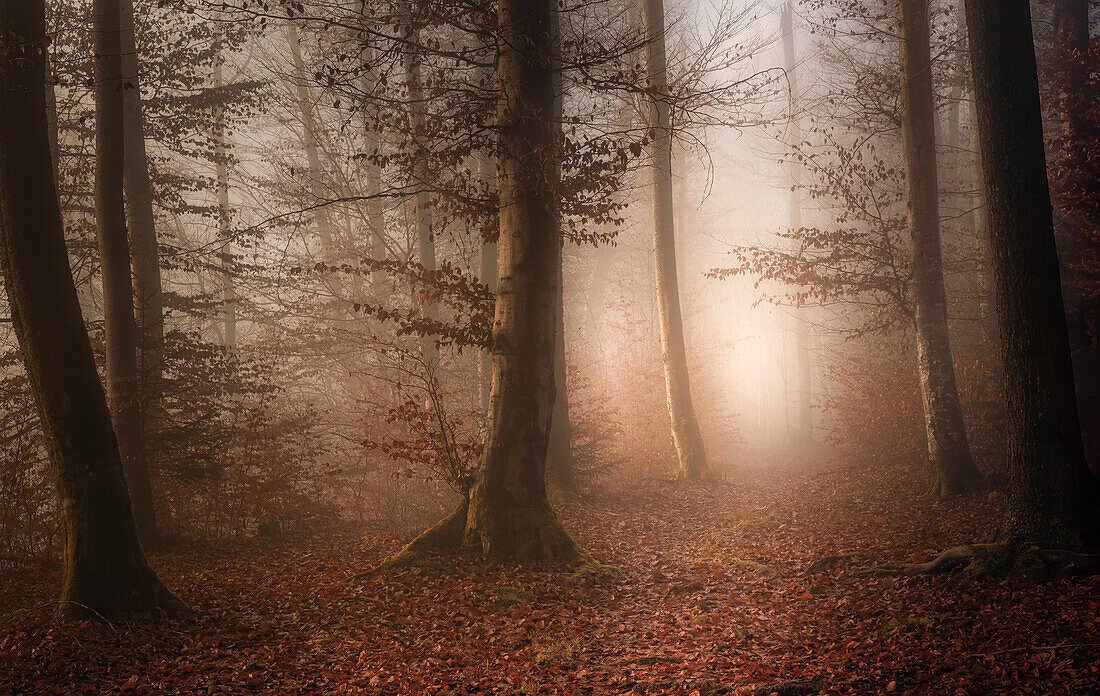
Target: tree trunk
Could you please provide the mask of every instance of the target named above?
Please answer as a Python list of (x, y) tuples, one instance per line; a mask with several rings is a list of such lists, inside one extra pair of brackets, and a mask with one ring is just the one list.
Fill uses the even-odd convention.
[(95, 186), (95, 216), (101, 263), (106, 353), (107, 394), (113, 417), (120, 452), (133, 504), (134, 517), (142, 542), (148, 545), (155, 541), (156, 529), (149, 473), (143, 455), (140, 380), (137, 359), (138, 339), (134, 311), (134, 298), (123, 191), (124, 170), (123, 83), (119, 0), (97, 0), (93, 5), (93, 36), (94, 42), (96, 137)]
[[(498, 268), (498, 246), (496, 241), (489, 241), (482, 238), (480, 247), (479, 270), (479, 279), (495, 294), (497, 290)], [(478, 368), (479, 376), (479, 401), (482, 413), (488, 413), (489, 397), (491, 388), (492, 366), (491, 350), (485, 349), (480, 352)], [(496, 188), (496, 173), (495, 164), (487, 154), (479, 156), (479, 174), (482, 181), (487, 182), (491, 188)]]
[[(406, 1), (403, 6), (407, 26), (406, 45), (401, 53), (405, 76), (412, 142), (414, 146), (416, 162), (411, 168), (412, 186), (418, 191), (415, 195), (415, 225), (419, 262), (427, 271), (436, 271), (436, 252), (432, 230), (431, 196), (426, 189), (429, 176), (423, 166), (427, 113), (423, 90), (420, 47), (419, 12), (411, 1)], [(422, 352), (430, 366), (438, 359), (438, 349), (432, 336), (424, 336), (421, 340)], [(433, 320), (438, 317), (438, 304), (430, 300), (422, 303), (422, 309), (426, 318)]]
[(1006, 388), (1009, 485), (1000, 533), (1001, 541), (1047, 548), (1072, 548), (1095, 542), (1100, 531), (1100, 485), (1085, 463), (1076, 400), (1049, 193), (1030, 12), (1027, 0), (966, 0), (968, 34), (989, 219)]
[[(55, 470), (65, 527), (64, 574), (60, 612), (65, 615), (82, 615), (92, 611), (105, 615), (156, 608), (179, 610), (184, 606), (165, 589), (149, 566), (140, 546), (111, 418), (95, 366), (68, 261), (49, 150), (43, 51), (31, 50), (0, 57), (0, 255), (9, 303), (24, 363), (33, 388), (50, 457)], [(40, 0), (0, 4), (0, 34), (23, 37), (30, 46), (46, 46), (44, 3)]]
[[(235, 279), (232, 266), (233, 254), (233, 242), (231, 228), (231, 222), (229, 176), (229, 151), (230, 147), (227, 120), (224, 107), (218, 106), (215, 117), (215, 180), (220, 250), (218, 254), (221, 278), (223, 326), (222, 340), (225, 350), (233, 350), (237, 344), (237, 297)], [(213, 81), (216, 89), (224, 86), (223, 70), (222, 39), (218, 37), (218, 55), (214, 68)]]
[(478, 477), (467, 499), (449, 516), (419, 536), (379, 568), (414, 563), (426, 552), (460, 546), (475, 547), (491, 558), (525, 561), (573, 562), (583, 555), (559, 522), (548, 500), (546, 486), (547, 453), (555, 399), (555, 344), (557, 329), (556, 299), (560, 265), (560, 228), (556, 201), (558, 169), (553, 116), (552, 0), (500, 0), (498, 8), (500, 38), (497, 68), (499, 91), (497, 107), (499, 215), (499, 272), (492, 341), (492, 377), (486, 442)]
[[(131, 245), (140, 361), (140, 398), (142, 459), (148, 472), (153, 437), (161, 430), (163, 420), (161, 402), (164, 353), (164, 324), (160, 261), (145, 140), (139, 76), (139, 60), (136, 42), (133, 0), (120, 0), (122, 61), (123, 78), (126, 84), (123, 90), (124, 184)], [(139, 529), (146, 525), (156, 533), (154, 506), (150, 504), (149, 512), (154, 517), (144, 522), (139, 519)], [(150, 476), (150, 489), (142, 494), (153, 500)], [(135, 514), (141, 507), (135, 504)]]
[[(800, 445), (807, 445), (813, 441), (812, 422), (812, 372), (810, 340), (810, 326), (806, 308), (800, 307), (795, 310), (794, 326), (798, 384), (797, 393), (797, 440)], [(793, 151), (800, 147), (802, 137), (799, 113), (793, 18), (793, 11), (789, 0), (784, 7), (781, 17), (785, 68), (789, 85), (791, 118), (789, 141)], [(802, 228), (801, 185), (801, 165), (792, 157), (788, 169), (790, 190), (789, 199), (789, 225), (793, 231)]]
[(479, 477), (470, 497), (464, 541), (491, 556), (532, 561), (572, 561), (578, 559), (578, 548), (559, 523), (547, 499), (545, 481), (547, 451), (555, 397), (554, 355), (557, 330), (557, 288), (561, 255), (555, 177), (557, 171), (553, 117), (552, 20), (553, 0), (500, 0), (498, 11), (501, 40), (497, 64), (500, 94), (498, 102), (500, 221), (500, 267), (492, 346), (493, 366), (489, 431)]
[(677, 451), (681, 476), (691, 479), (702, 478), (708, 471), (702, 436), (692, 402), (677, 277), (672, 180), (670, 108), (667, 87), (663, 0), (645, 0), (645, 23), (648, 36), (647, 63), (650, 123), (653, 135), (647, 148), (651, 162), (654, 227), (654, 243), (656, 290), (668, 406), (674, 443)]
[[(327, 199), (319, 150), (316, 124), (313, 114), (313, 102), (307, 82), (298, 29), (294, 21), (288, 21), (286, 30), (294, 73), (295, 99), (303, 125), (302, 139), (303, 149), (307, 158), (308, 175), (311, 205), (320, 205)], [(318, 212), (316, 218), (318, 233), (321, 242), (322, 260), (331, 264), (335, 255), (332, 227), (327, 210), (322, 207)]]
[(941, 496), (970, 492), (980, 485), (980, 475), (973, 462), (967, 440), (955, 376), (948, 331), (939, 224), (938, 190), (932, 78), (929, 42), (929, 0), (902, 0), (900, 4), (902, 93), (903, 114), (902, 129), (905, 150), (907, 194), (911, 242), (918, 366), (929, 454), (933, 471), (931, 494)]
[[(379, 196), (382, 189), (382, 171), (380, 166), (368, 158), (378, 155), (381, 148), (381, 139), (379, 133), (373, 126), (369, 117), (365, 117), (364, 141), (365, 145), (365, 182), (367, 195), (371, 197)], [(384, 260), (386, 255), (385, 234), (385, 218), (381, 198), (370, 198), (366, 203), (368, 224), (370, 236), (369, 245), (371, 258), (377, 261)], [(370, 95), (378, 88), (377, 75), (374, 64), (377, 59), (374, 49), (368, 42), (363, 46), (364, 60), (368, 67), (364, 74), (362, 90), (365, 96)], [(370, 16), (368, 0), (363, 0), (360, 9), (364, 28), (375, 20)], [(383, 274), (372, 274), (372, 287), (379, 287), (376, 278), (380, 279)], [(369, 102), (363, 106), (365, 112)]]
[[(571, 426), (569, 409), (564, 314), (564, 279), (563, 272), (564, 254), (562, 254), (557, 271), (557, 289), (555, 307), (556, 334), (554, 356), (555, 393), (554, 408), (547, 457), (547, 469), (548, 483), (553, 491), (566, 497), (574, 497), (580, 493), (571, 450)], [(562, 137), (562, 122), (564, 114), (564, 87), (560, 51), (560, 13), (556, 10), (552, 12), (551, 25), (553, 49), (552, 60), (554, 98), (552, 120), (555, 142)], [(560, 160), (555, 158), (555, 180), (560, 180)], [(561, 239), (560, 214), (554, 219), (558, 227), (558, 238)]]

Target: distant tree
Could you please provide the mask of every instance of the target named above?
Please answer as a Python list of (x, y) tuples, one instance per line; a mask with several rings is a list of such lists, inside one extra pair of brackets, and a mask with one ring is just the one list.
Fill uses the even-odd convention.
[(902, 133), (905, 151), (908, 222), (912, 260), (912, 284), (918, 365), (929, 455), (933, 470), (932, 495), (942, 496), (970, 492), (980, 483), (980, 476), (971, 456), (960, 403), (948, 330), (947, 301), (944, 283), (941, 241), (933, 92), (930, 45), (929, 0), (901, 0), (900, 5), (901, 53)]
[(151, 482), (143, 448), (137, 325), (134, 312), (134, 293), (131, 272), (131, 255), (124, 202), (124, 90), (120, 1), (116, 0), (95, 0), (92, 5), (93, 21), (95, 124), (95, 216), (102, 276), (107, 376), (107, 391), (139, 535), (147, 546), (155, 541), (156, 531)]
[[(139, 347), (140, 444), (147, 477), (156, 436), (163, 430), (163, 369), (165, 357), (164, 313), (160, 255), (153, 204), (153, 193), (145, 136), (146, 125), (142, 105), (140, 71), (140, 55), (136, 37), (133, 0), (121, 0), (121, 45), (123, 84), (123, 179), (132, 261), (135, 310)], [(147, 518), (138, 520), (139, 529), (145, 529), (144, 540), (155, 542), (159, 532), (152, 502), (153, 492), (151, 482), (148, 490), (139, 493), (150, 497), (150, 503), (142, 506), (135, 505), (135, 515), (139, 507)]]
[(32, 385), (57, 482), (65, 528), (64, 574), (60, 610), (63, 615), (112, 614), (152, 609), (181, 610), (184, 605), (165, 588), (149, 566), (139, 542), (120, 457), (102, 385), (99, 381), (70, 269), (53, 174), (47, 130), (44, 51), (48, 44), (43, 1), (0, 4), (0, 32), (5, 37), (0, 65), (0, 254), (8, 297), (25, 367)]
[[(805, 445), (813, 441), (812, 412), (812, 357), (810, 345), (810, 324), (806, 308), (798, 307), (794, 319), (794, 327), (797, 356), (797, 396), (796, 407), (797, 429), (796, 438), (799, 443)], [(797, 65), (792, 2), (788, 0), (781, 10), (781, 28), (785, 70), (790, 90), (790, 110), (791, 116), (788, 139), (792, 150), (797, 151), (801, 146), (802, 135), (797, 72)], [(801, 164), (793, 158), (788, 164), (788, 173), (790, 189), (788, 201), (789, 207), (789, 225), (792, 230), (800, 230), (802, 226), (802, 201)]]
[(702, 478), (708, 470), (703, 440), (692, 400), (677, 274), (672, 181), (672, 137), (667, 77), (666, 36), (663, 0), (644, 0), (645, 20), (647, 35), (647, 89), (649, 120), (652, 136), (647, 146), (651, 166), (655, 271), (657, 302), (665, 374), (667, 401), (673, 438), (679, 460), (680, 476), (691, 479)]

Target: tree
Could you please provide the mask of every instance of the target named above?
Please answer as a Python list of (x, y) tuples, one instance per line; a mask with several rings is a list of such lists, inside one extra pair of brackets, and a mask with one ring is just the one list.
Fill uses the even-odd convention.
[[(412, 0), (402, 0), (403, 21), (407, 22), (405, 38), (406, 46), (402, 54), (407, 104), (411, 137), (417, 148), (425, 147), (427, 124), (427, 106), (423, 90), (422, 59), (420, 48), (420, 27), (423, 4)], [(430, 178), (423, 161), (418, 161), (411, 169), (411, 185), (416, 191), (414, 198), (415, 212), (415, 225), (419, 263), (428, 271), (436, 270), (436, 251), (432, 228), (433, 224), (431, 207), (432, 201), (428, 189)], [(432, 337), (426, 335), (422, 340), (422, 349), (430, 364), (438, 360), (438, 350)], [(423, 313), (428, 320), (438, 319), (438, 305), (429, 299), (423, 303)]]
[[(579, 492), (578, 483), (571, 452), (571, 429), (568, 393), (564, 314), (564, 255), (562, 255), (557, 271), (555, 312), (556, 334), (554, 356), (555, 391), (554, 408), (547, 457), (548, 482), (555, 491), (566, 496), (576, 496)], [(555, 140), (563, 138), (562, 121), (564, 113), (564, 82), (562, 78), (560, 10), (552, 13), (553, 51), (552, 62), (554, 95), (552, 121)], [(560, 158), (555, 158), (555, 179), (560, 181), (561, 169)], [(558, 226), (558, 236), (562, 243), (560, 210), (555, 210), (555, 216)]]
[(151, 484), (142, 441), (142, 409), (137, 358), (138, 338), (134, 310), (134, 293), (131, 272), (131, 256), (124, 203), (124, 81), (122, 57), (120, 0), (97, 0), (92, 4), (96, 118), (95, 217), (102, 275), (107, 374), (107, 391), (139, 535), (147, 546), (155, 541), (156, 531)]
[(939, 496), (969, 492), (979, 485), (980, 477), (970, 453), (960, 404), (948, 331), (946, 298), (939, 224), (938, 187), (930, 47), (929, 0), (902, 0), (900, 7), (901, 42), (902, 132), (905, 152), (908, 217), (912, 258), (912, 281), (919, 375), (929, 454), (933, 470), (932, 494)]
[(0, 253), (9, 303), (26, 370), (30, 378), (57, 483), (65, 527), (64, 573), (60, 610), (63, 615), (80, 615), (92, 611), (105, 615), (158, 608), (181, 611), (185, 606), (164, 587), (148, 564), (140, 545), (107, 402), (97, 373), (70, 271), (52, 167), (47, 130), (44, 48), (48, 45), (42, 1), (0, 4), (0, 30), (6, 38), (0, 66)]
[(553, 116), (554, 101), (551, 27), (553, 7), (551, 0), (501, 0), (498, 9), (500, 40), (497, 64), (499, 91), (497, 119), (500, 216), (498, 289), (491, 346), (493, 367), (487, 439), (477, 480), (466, 499), (449, 517), (418, 537), (384, 565), (412, 562), (426, 551), (462, 545), (475, 548), (489, 556), (526, 561), (576, 561), (581, 551), (558, 521), (548, 501), (545, 482), (547, 452), (554, 402), (554, 351), (557, 325), (556, 296), (561, 253), (554, 178), (556, 153)]
[[(797, 391), (797, 438), (800, 444), (807, 444), (813, 441), (812, 422), (812, 372), (810, 342), (810, 325), (805, 308), (798, 307), (794, 319), (794, 328), (796, 341), (798, 386)], [(797, 100), (798, 96), (793, 18), (793, 11), (789, 0), (782, 9), (781, 20), (781, 31), (783, 39), (784, 66), (790, 87), (791, 101), (790, 106), (791, 118), (789, 140), (795, 151), (801, 146), (801, 126)], [(800, 164), (792, 159), (787, 168), (791, 190), (789, 196), (789, 223), (792, 230), (799, 230), (802, 226)]]
[(1008, 443), (1008, 492), (998, 539), (1014, 550), (1029, 546), (1074, 548), (1097, 543), (1100, 532), (1100, 485), (1086, 465), (1079, 423), (1051, 209), (1030, 11), (1027, 0), (966, 0), (966, 10), (975, 101), (989, 221), (1006, 388)]
[(662, 0), (645, 0), (645, 22), (647, 33), (647, 62), (649, 117), (652, 134), (647, 146), (651, 166), (655, 271), (657, 301), (665, 376), (667, 401), (674, 443), (677, 451), (681, 476), (691, 479), (702, 478), (708, 470), (702, 436), (692, 401), (677, 276), (672, 181), (672, 137), (668, 91), (665, 43), (664, 9)]
[[(162, 294), (160, 260), (153, 208), (153, 197), (145, 139), (145, 121), (143, 116), (139, 75), (140, 60), (136, 42), (133, 0), (121, 0), (121, 42), (123, 85), (124, 172), (123, 177), (132, 256), (134, 295), (140, 355), (140, 444), (142, 448), (142, 463), (146, 471), (145, 479), (149, 481), (148, 468), (150, 444), (162, 427), (162, 383), (164, 359), (164, 314)], [(155, 542), (157, 531), (151, 481), (147, 489), (139, 492), (150, 501), (135, 506), (135, 515), (140, 511), (149, 518), (139, 520), (139, 529), (151, 530), (152, 534), (142, 538)]]

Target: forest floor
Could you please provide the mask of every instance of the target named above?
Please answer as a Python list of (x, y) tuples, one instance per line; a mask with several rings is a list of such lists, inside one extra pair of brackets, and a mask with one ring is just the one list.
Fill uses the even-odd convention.
[(0, 571), (0, 614), (9, 615), (0, 631), (0, 694), (664, 694), (1095, 694), (1100, 693), (1100, 576), (1026, 585), (996, 580), (973, 582), (947, 576), (887, 578), (856, 575), (854, 569), (885, 562), (924, 560), (937, 550), (987, 537), (995, 522), (998, 501), (979, 495), (937, 503), (922, 496), (923, 480), (917, 473), (850, 470), (756, 473), (733, 482), (693, 484), (652, 480), (626, 495), (596, 497), (562, 508), (565, 525), (600, 560), (618, 567), (609, 573), (571, 575), (568, 569), (490, 564), (473, 557), (447, 557), (427, 566), (349, 582), (348, 578), (398, 548), (401, 539), (347, 534), (308, 540), (255, 541), (156, 554), (153, 561), (164, 580), (196, 609), (193, 619), (57, 626), (48, 621), (60, 571), (55, 565)]

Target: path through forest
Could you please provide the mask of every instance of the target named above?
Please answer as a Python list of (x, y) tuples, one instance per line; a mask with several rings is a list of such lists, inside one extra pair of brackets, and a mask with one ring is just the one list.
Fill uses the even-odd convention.
[(397, 548), (402, 539), (344, 534), (322, 539), (243, 542), (156, 554), (153, 561), (167, 582), (197, 608), (194, 620), (55, 628), (46, 622), (60, 567), (50, 563), (0, 571), (0, 607), (32, 610), (9, 616), (0, 635), (0, 694), (700, 694), (995, 694), (999, 693), (1084, 694), (1100, 687), (1100, 577), (1054, 581), (1039, 586), (992, 581), (974, 583), (945, 577), (881, 578), (856, 575), (852, 570), (884, 561), (904, 561), (988, 535), (996, 518), (997, 502), (981, 495), (936, 502), (921, 495), (923, 480), (917, 473), (835, 469), (825, 471), (746, 474), (739, 484), (648, 481), (628, 495), (598, 497), (565, 507), (563, 521), (596, 557), (619, 568), (612, 572), (577, 576), (558, 569), (487, 564), (474, 558), (450, 558), (418, 568), (348, 583), (346, 579)]

